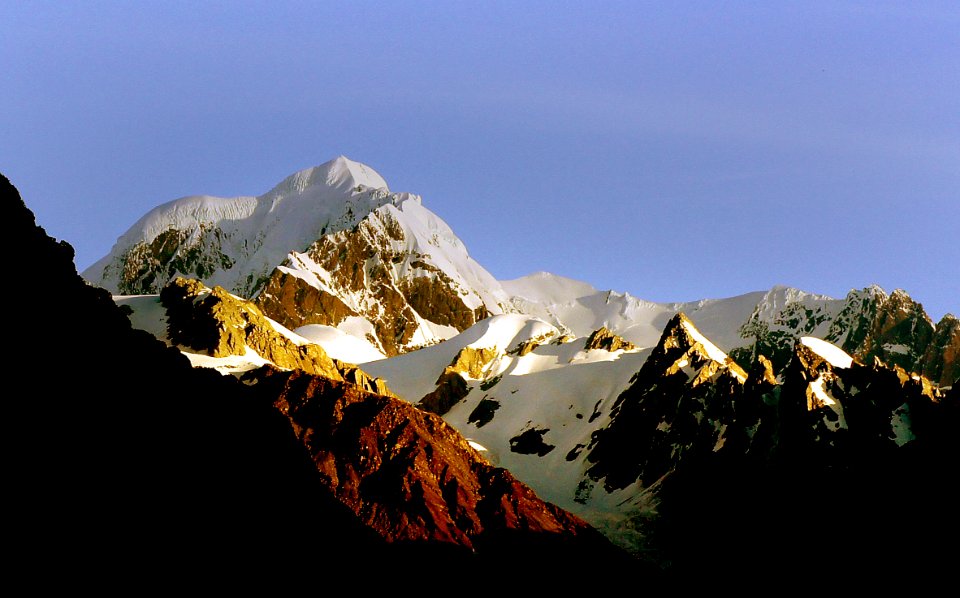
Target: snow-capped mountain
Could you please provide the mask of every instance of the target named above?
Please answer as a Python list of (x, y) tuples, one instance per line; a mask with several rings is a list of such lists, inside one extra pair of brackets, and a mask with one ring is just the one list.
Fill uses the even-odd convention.
[(534, 316), (555, 327), (562, 334), (579, 339), (603, 327), (639, 347), (654, 347), (666, 323), (681, 311), (715, 344), (744, 366), (761, 354), (771, 360), (776, 374), (786, 365), (796, 340), (803, 336), (821, 337), (866, 360), (876, 357), (931, 376), (941, 385), (950, 386), (959, 374), (960, 333), (952, 315), (936, 326), (901, 289), (889, 295), (877, 286), (852, 291), (842, 300), (783, 286), (733, 297), (673, 303), (656, 303), (611, 290), (601, 291), (586, 283), (542, 272), (501, 283), (470, 258), (462, 242), (442, 219), (424, 207), (418, 195), (391, 192), (383, 178), (372, 168), (341, 156), (327, 163), (295, 173), (260, 197), (217, 198), (199, 195), (175, 200), (152, 210), (119, 239), (110, 253), (83, 273), (86, 279), (119, 295), (156, 293), (177, 276), (191, 277), (256, 302), (265, 315), (289, 329), (341, 347), (352, 344), (347, 361), (363, 362), (403, 353), (449, 339), (491, 314), (516, 313)]
[[(442, 418), (492, 464), (506, 469), (545, 500), (575, 514), (631, 553), (662, 562), (693, 549), (664, 545), (662, 526), (681, 526), (711, 511), (684, 502), (691, 492), (709, 492), (745, 521), (781, 521), (756, 500), (762, 497), (804, 509), (807, 489), (836, 485), (858, 501), (864, 498), (834, 472), (854, 468), (876, 492), (887, 492), (880, 470), (903, 471), (941, 458), (950, 449), (945, 428), (957, 420), (956, 383), (960, 368), (960, 323), (949, 314), (936, 326), (904, 290), (889, 293), (876, 286), (852, 290), (841, 300), (782, 285), (733, 297), (661, 304), (544, 272), (501, 283), (472, 260), (455, 234), (413, 194), (393, 193), (371, 168), (343, 158), (297, 173), (260, 198), (183, 198), (152, 211), (119, 240), (112, 253), (85, 273), (89, 281), (106, 286), (129, 311), (132, 323), (188, 353), (193, 363), (237, 375), (265, 364), (303, 371), (397, 398)], [(702, 531), (690, 528), (683, 532), (702, 544)], [(721, 472), (740, 485), (729, 490)], [(808, 483), (798, 491), (791, 476)], [(749, 504), (761, 515), (739, 510)], [(366, 463), (363, 475), (378, 475)]]
[(176, 276), (195, 277), (210, 287), (219, 286), (234, 294), (254, 299), (269, 317), (292, 329), (307, 325), (329, 325), (368, 343), (381, 354), (392, 355), (451, 337), (488, 314), (502, 312), (508, 298), (495, 279), (469, 256), (464, 246), (444, 221), (424, 207), (418, 195), (390, 192), (384, 179), (369, 167), (341, 156), (327, 163), (295, 173), (260, 197), (219, 198), (207, 196), (184, 197), (150, 211), (119, 239), (109, 254), (82, 273), (87, 280), (121, 295), (157, 293)]

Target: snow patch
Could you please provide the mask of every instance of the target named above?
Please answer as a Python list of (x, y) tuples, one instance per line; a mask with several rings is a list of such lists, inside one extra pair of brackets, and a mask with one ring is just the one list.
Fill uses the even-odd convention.
[(850, 368), (854, 359), (841, 349), (826, 341), (814, 337), (806, 336), (801, 338), (800, 342), (816, 354), (822, 357), (829, 363), (835, 367), (840, 368)]
[(341, 329), (317, 324), (310, 324), (298, 328), (293, 332), (311, 342), (320, 345), (331, 358), (355, 364), (359, 364), (385, 358), (384, 354), (364, 338), (353, 335)]
[(902, 344), (897, 344), (890, 343), (882, 345), (885, 352), (890, 353), (903, 354), (905, 355), (910, 353), (910, 348)]
[(224, 375), (241, 373), (258, 368), (271, 362), (261, 357), (258, 353), (248, 346), (244, 355), (234, 355), (218, 358), (207, 355), (181, 350), (181, 353), (187, 357), (193, 367), (200, 367), (214, 369)]

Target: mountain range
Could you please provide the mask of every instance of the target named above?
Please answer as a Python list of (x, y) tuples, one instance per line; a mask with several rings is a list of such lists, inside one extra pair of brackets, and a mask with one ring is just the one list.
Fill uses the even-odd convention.
[[(960, 420), (960, 322), (949, 313), (935, 324), (905, 291), (869, 286), (837, 299), (782, 286), (729, 298), (659, 304), (544, 272), (500, 282), (470, 257), (461, 239), (414, 194), (392, 192), (373, 168), (342, 157), (294, 174), (260, 197), (185, 197), (157, 207), (135, 223), (103, 259), (77, 276), (68, 245), (45, 238), (24, 206), (11, 221), (33, 237), (4, 251), (24, 267), (26, 288), (51, 288), (14, 327), (31, 355), (41, 355), (63, 326), (83, 347), (60, 360), (60, 383), (29, 367), (44, 392), (11, 421), (54, 422), (18, 430), (30, 452), (23, 476), (45, 472), (44, 501), (83, 473), (57, 458), (69, 445), (98, 464), (90, 473), (98, 499), (76, 503), (110, 520), (119, 512), (136, 526), (106, 526), (117, 534), (174, 534), (220, 540), (236, 551), (245, 543), (221, 531), (239, 519), (284, 545), (310, 533), (339, 557), (347, 545), (392, 560), (399, 546), (431, 559), (499, 561), (523, 554), (615, 570), (652, 583), (721, 573), (731, 578), (790, 573), (809, 565), (859, 576), (889, 565), (912, 574), (947, 563), (947, 544), (957, 531), (954, 482)], [(124, 496), (135, 497), (115, 514), (101, 500), (117, 490), (119, 470), (135, 473)], [(159, 503), (177, 505), (164, 518), (144, 522), (136, 512)], [(181, 499), (186, 487), (205, 504), (201, 510)], [(51, 527), (79, 525), (64, 514)], [(36, 509), (37, 496), (27, 494), (22, 508)], [(283, 530), (272, 516), (286, 512)]]

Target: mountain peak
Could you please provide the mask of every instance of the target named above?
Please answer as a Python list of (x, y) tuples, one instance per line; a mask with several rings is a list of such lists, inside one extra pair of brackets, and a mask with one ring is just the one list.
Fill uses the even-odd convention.
[(683, 339), (685, 347), (691, 347), (697, 344), (701, 345), (706, 356), (717, 362), (724, 363), (728, 362), (728, 356), (698, 330), (691, 319), (683, 312), (679, 312), (670, 319), (665, 327), (660, 344), (667, 348), (671, 345), (669, 338)]
[(369, 166), (341, 155), (318, 166), (303, 169), (289, 176), (271, 191), (282, 193), (286, 192), (301, 193), (309, 187), (320, 186), (345, 190), (360, 187), (389, 190), (387, 183), (379, 173)]

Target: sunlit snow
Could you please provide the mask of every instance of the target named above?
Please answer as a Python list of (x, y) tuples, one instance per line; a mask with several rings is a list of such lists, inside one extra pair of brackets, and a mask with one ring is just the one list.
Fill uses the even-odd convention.
[(368, 341), (347, 333), (340, 329), (324, 325), (313, 324), (300, 327), (295, 330), (296, 334), (322, 347), (330, 357), (354, 364), (358, 364), (385, 358), (384, 354), (376, 348)]
[(801, 343), (806, 346), (816, 354), (822, 357), (828, 362), (835, 367), (842, 368), (848, 368), (852, 366), (853, 358), (841, 349), (826, 341), (810, 336), (805, 336), (800, 339)]

